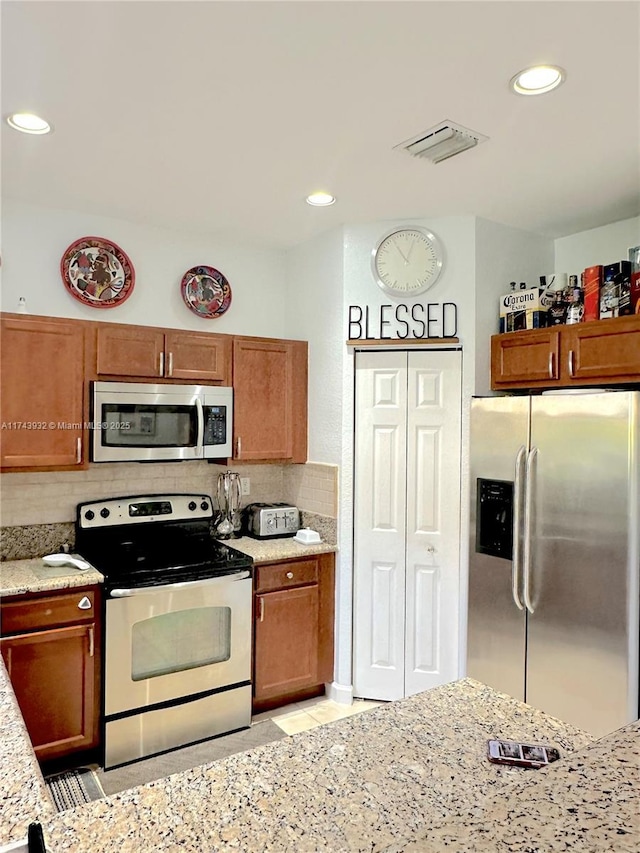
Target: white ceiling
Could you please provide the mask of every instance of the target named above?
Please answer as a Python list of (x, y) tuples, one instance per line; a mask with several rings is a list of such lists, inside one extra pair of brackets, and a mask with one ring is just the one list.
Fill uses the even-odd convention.
[[(289, 247), (340, 224), (471, 214), (556, 238), (640, 214), (640, 73), (639, 4), (635, 2), (516, 2), (401, 0), (322, 2), (157, 1), (78, 2), (2, 0), (2, 114), (29, 109), (46, 117), (55, 127), (49, 136), (25, 136), (2, 125), (3, 195), (38, 205), (97, 213), (265, 247)], [(437, 165), (394, 149), (395, 145), (446, 119), (489, 136), (489, 141)], [(545, 62), (565, 67), (568, 80), (556, 91), (536, 98), (515, 96), (507, 86), (513, 74), (527, 65)], [(313, 189), (331, 190), (339, 199), (331, 208), (313, 209), (303, 199)]]

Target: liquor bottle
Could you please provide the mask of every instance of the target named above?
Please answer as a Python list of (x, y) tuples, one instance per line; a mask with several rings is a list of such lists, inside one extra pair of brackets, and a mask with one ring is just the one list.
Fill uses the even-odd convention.
[(570, 276), (570, 281), (571, 291), (570, 302), (568, 306), (566, 324), (572, 324), (582, 322), (584, 315), (584, 307), (583, 290), (578, 284), (577, 276)]
[(566, 323), (567, 309), (567, 305), (564, 299), (564, 294), (562, 290), (556, 290), (554, 294), (554, 299), (547, 313), (548, 321), (548, 326), (552, 326)]

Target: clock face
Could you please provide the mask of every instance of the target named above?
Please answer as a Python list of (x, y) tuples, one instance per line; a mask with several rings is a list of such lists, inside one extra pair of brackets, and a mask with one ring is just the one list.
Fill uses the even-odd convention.
[(396, 296), (412, 296), (423, 292), (433, 285), (440, 275), (443, 265), (443, 254), (438, 238), (430, 231), (416, 227), (394, 229), (383, 236), (372, 253), (372, 262), (373, 272), (378, 284), (386, 293)]

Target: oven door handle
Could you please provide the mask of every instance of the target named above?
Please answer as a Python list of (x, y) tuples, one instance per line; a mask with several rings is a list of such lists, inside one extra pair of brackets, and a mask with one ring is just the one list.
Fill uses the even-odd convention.
[(241, 570), (233, 573), (219, 575), (211, 578), (193, 581), (172, 583), (171, 584), (132, 588), (120, 588), (112, 589), (109, 594), (111, 598), (122, 598), (151, 593), (170, 591), (175, 591), (186, 589), (230, 582), (235, 582), (250, 578), (252, 573), (248, 570)]

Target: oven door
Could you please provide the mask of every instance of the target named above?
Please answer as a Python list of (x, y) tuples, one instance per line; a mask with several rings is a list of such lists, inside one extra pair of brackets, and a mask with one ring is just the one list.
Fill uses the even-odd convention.
[(112, 590), (106, 602), (105, 654), (105, 715), (109, 716), (243, 683), (250, 683), (251, 665), (251, 639), (252, 589), (251, 572), (245, 569), (204, 580), (163, 586)]
[(95, 382), (93, 397), (93, 462), (185, 460), (203, 458), (203, 439), (204, 427), (201, 388), (196, 386), (149, 385), (133, 383), (111, 383)]

